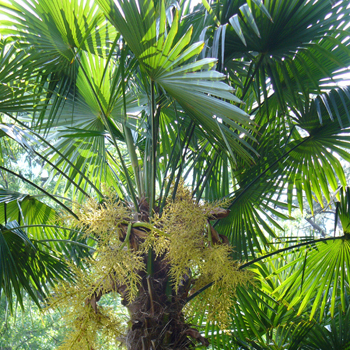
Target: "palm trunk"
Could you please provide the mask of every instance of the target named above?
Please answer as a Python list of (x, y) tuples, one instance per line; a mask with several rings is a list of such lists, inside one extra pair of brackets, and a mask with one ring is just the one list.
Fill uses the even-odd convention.
[[(198, 341), (207, 346), (209, 345), (208, 341), (200, 335), (198, 331), (190, 327), (186, 322), (182, 311), (188, 292), (186, 283), (180, 288), (176, 294), (171, 290), (168, 275), (169, 267), (162, 259), (157, 259), (154, 263), (153, 270), (155, 271), (153, 276), (146, 275), (142, 276), (139, 295), (134, 301), (127, 305), (131, 319), (130, 326), (126, 336), (126, 341), (127, 349), (132, 350), (159, 350), (192, 349)], [(184, 281), (189, 281), (188, 276), (184, 276)]]

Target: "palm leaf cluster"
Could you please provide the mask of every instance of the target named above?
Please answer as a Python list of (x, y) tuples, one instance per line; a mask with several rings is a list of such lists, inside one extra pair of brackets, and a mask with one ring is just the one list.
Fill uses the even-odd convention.
[[(186, 185), (195, 203), (214, 202), (225, 199), (230, 211), (226, 217), (217, 217), (208, 226), (217, 241), (234, 247), (230, 258), (241, 262), (240, 269), (254, 274), (254, 283), (248, 287), (239, 286), (227, 302), (230, 307), (230, 322), (222, 329), (208, 318), (208, 311), (200, 301), (215, 281), (209, 281), (196, 291), (188, 289), (183, 304), (190, 305), (193, 329), (186, 334), (189, 347), (201, 342), (218, 349), (301, 349), (346, 348), (349, 344), (349, 214), (350, 203), (346, 168), (349, 160), (350, 90), (342, 76), (350, 65), (349, 29), (349, 7), (347, 1), (245, 0), (205, 1), (195, 5), (185, 1), (125, 0), (97, 0), (92, 4), (86, 0), (0, 1), (1, 22), (0, 61), (0, 157), (0, 288), (12, 306), (13, 292), (21, 303), (24, 291), (39, 304), (49, 291), (49, 286), (59, 279), (74, 281), (68, 260), (80, 267), (82, 257), (93, 253), (96, 241), (86, 234), (86, 228), (68, 226), (63, 216), (79, 218), (74, 208), (92, 197), (104, 204), (104, 188), (113, 188), (117, 199), (133, 212), (133, 222), (147, 223), (166, 211), (167, 205), (181, 196), (182, 182)], [(334, 235), (325, 237), (315, 231), (311, 236), (285, 235), (284, 222), (290, 219), (296, 208), (313, 216), (330, 208), (335, 211)], [(14, 165), (12, 149), (19, 149), (37, 162), (48, 175), (45, 182), (24, 176)], [(15, 189), (8, 184), (18, 180), (25, 185)], [(152, 264), (148, 263), (144, 278), (152, 275)], [(171, 349), (170, 339), (167, 346), (158, 344), (158, 348)], [(163, 342), (168, 329), (158, 335)], [(152, 260), (152, 248), (144, 257)], [(151, 341), (144, 346), (150, 349), (156, 346)]]

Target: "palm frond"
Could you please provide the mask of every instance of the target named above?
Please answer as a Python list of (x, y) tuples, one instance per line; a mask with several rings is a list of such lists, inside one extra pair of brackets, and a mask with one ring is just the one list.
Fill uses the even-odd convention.
[(61, 254), (52, 250), (48, 252), (41, 249), (41, 245), (30, 240), (26, 233), (18, 227), (17, 221), (11, 221), (4, 225), (0, 225), (0, 261), (0, 289), (6, 297), (12, 311), (13, 303), (13, 291), (22, 307), (23, 307), (23, 290), (29, 294), (32, 299), (39, 306), (40, 299), (44, 297), (47, 291), (45, 287), (45, 283), (53, 284), (55, 280), (62, 278), (69, 279), (72, 277), (67, 265), (65, 261), (61, 259)]
[[(229, 127), (223, 125), (222, 128), (230, 146), (247, 161), (251, 158), (245, 150), (237, 134), (228, 128), (230, 127), (241, 132), (246, 131), (241, 125), (250, 130), (254, 128), (247, 114), (232, 104), (220, 99), (238, 102), (232, 93), (232, 88), (221, 82), (225, 76), (211, 69), (216, 64), (214, 59), (193, 60), (202, 51), (203, 43), (199, 42), (187, 47), (190, 41), (192, 33), (191, 27), (176, 43), (175, 36), (178, 31), (180, 18), (177, 13), (167, 34), (166, 29), (166, 16), (164, 4), (160, 8), (160, 21), (159, 30), (157, 30), (157, 13), (154, 7), (153, 1), (144, 1), (139, 8), (135, 1), (120, 2), (118, 7), (113, 1), (101, 0), (99, 4), (108, 18), (115, 26), (121, 34), (151, 80), (157, 83), (169, 93), (200, 126), (217, 142), (226, 150), (227, 146), (221, 135), (220, 128), (212, 116), (222, 119)], [(247, 137), (254, 138), (248, 131)]]

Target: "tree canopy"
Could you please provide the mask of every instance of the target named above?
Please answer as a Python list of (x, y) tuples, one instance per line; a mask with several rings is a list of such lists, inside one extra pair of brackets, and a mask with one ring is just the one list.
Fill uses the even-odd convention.
[[(13, 294), (22, 306), (24, 291), (40, 306), (48, 299), (52, 307), (66, 305), (66, 314), (73, 330), (61, 349), (98, 348), (97, 335), (120, 342), (130, 349), (187, 349), (210, 345), (214, 349), (301, 349), (346, 348), (349, 343), (348, 315), (349, 311), (350, 219), (350, 195), (343, 166), (349, 161), (350, 91), (342, 76), (350, 65), (348, 2), (292, 0), (205, 0), (193, 7), (189, 1), (147, 0), (97, 0), (93, 2), (73, 0), (1, 1), (0, 86), (0, 290), (13, 308)], [(296, 208), (313, 216), (334, 207), (335, 225), (332, 235), (314, 230), (311, 235), (285, 234), (282, 222), (291, 219)], [(25, 153), (48, 175), (35, 178), (14, 165), (14, 154)], [(101, 298), (110, 293), (121, 299), (131, 315), (128, 323), (121, 322), (116, 312), (102, 305)]]

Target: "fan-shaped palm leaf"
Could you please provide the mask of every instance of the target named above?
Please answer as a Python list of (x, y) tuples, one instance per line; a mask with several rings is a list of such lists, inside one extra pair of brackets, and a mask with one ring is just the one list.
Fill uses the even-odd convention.
[(39, 306), (39, 300), (45, 295), (45, 283), (53, 283), (58, 278), (71, 278), (71, 274), (65, 262), (60, 258), (61, 254), (52, 250), (48, 252), (46, 248), (42, 251), (41, 244), (31, 241), (25, 232), (19, 228), (17, 221), (12, 221), (0, 226), (0, 261), (0, 289), (4, 292), (12, 310), (13, 298), (13, 291), (23, 308), (23, 299), (22, 290), (24, 289)]
[(233, 89), (221, 82), (225, 76), (211, 69), (216, 61), (212, 59), (206, 59), (184, 64), (199, 54), (202, 49), (203, 43), (195, 43), (186, 48), (190, 41), (192, 29), (188, 29), (178, 41), (174, 41), (179, 25), (179, 16), (176, 14), (171, 26), (169, 33), (166, 33), (166, 17), (164, 4), (160, 6), (160, 26), (157, 32), (157, 13), (154, 7), (153, 1), (145, 1), (139, 5), (134, 0), (122, 2), (117, 6), (114, 2), (107, 0), (102, 0), (98, 2), (108, 18), (117, 28), (151, 79), (165, 89), (185, 110), (212, 137), (221, 143), (222, 147), (226, 149), (225, 137), (230, 146), (247, 160), (250, 158), (240, 144), (242, 143), (237, 135), (224, 125), (221, 128), (225, 136), (221, 137), (220, 127), (212, 116), (220, 117), (233, 128), (244, 131), (240, 124), (252, 130), (252, 124), (247, 116), (243, 111), (231, 104), (218, 99), (219, 98), (231, 101), (239, 101), (230, 93)]

